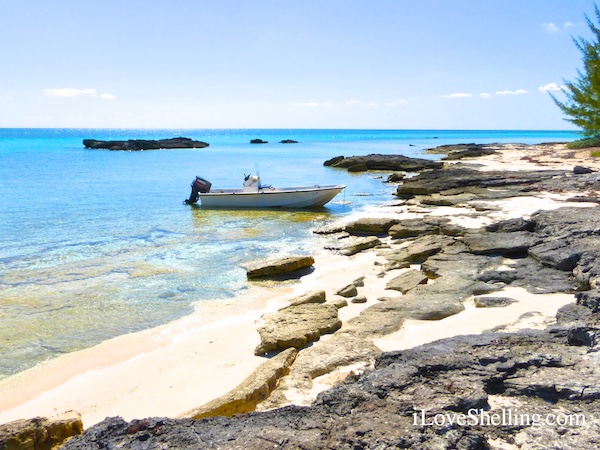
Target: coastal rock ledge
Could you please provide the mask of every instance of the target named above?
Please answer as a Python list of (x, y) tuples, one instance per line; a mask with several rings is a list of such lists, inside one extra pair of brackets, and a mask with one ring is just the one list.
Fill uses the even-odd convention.
[(120, 150), (137, 151), (142, 150), (165, 149), (200, 148), (204, 148), (209, 146), (207, 142), (193, 140), (190, 138), (179, 137), (175, 138), (156, 140), (143, 140), (139, 139), (135, 140), (119, 141), (107, 141), (91, 139), (84, 139), (83, 144), (85, 148), (94, 149)]

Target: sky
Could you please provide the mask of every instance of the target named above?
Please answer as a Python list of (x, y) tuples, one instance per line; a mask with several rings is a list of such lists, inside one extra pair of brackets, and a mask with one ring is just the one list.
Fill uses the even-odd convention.
[(592, 38), (584, 14), (594, 18), (594, 2), (588, 0), (149, 0), (0, 0), (0, 128), (19, 127), (111, 128), (331, 128), (354, 129), (575, 129), (551, 100), (549, 91), (564, 99), (560, 89), (565, 80), (574, 81), (582, 67), (581, 54), (572, 41), (574, 37)]

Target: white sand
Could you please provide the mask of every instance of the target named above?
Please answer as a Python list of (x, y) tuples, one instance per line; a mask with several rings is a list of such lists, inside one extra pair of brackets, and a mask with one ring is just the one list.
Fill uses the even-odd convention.
[[(385, 283), (400, 272), (393, 271), (380, 278), (381, 266), (374, 264), (385, 260), (371, 251), (347, 257), (322, 252), (315, 256), (315, 271), (297, 283), (282, 289), (256, 288), (232, 301), (204, 307), (188, 317), (157, 328), (116, 338), (89, 349), (65, 355), (4, 380), (0, 381), (0, 423), (38, 416), (53, 416), (72, 410), (80, 412), (86, 428), (109, 416), (121, 416), (127, 420), (152, 416), (175, 416), (224, 394), (238, 384), (264, 360), (253, 355), (253, 350), (259, 342), (256, 324), (262, 314), (276, 309), (293, 297), (311, 290), (325, 289), (328, 299), (334, 298), (335, 291), (365, 275), (365, 288), (359, 288), (359, 294), (367, 296), (368, 302), (364, 304), (352, 304), (340, 310), (341, 320), (347, 320), (377, 301), (378, 297), (400, 295), (394, 291), (385, 291)], [(508, 289), (504, 292), (492, 294), (511, 297), (519, 301), (507, 307), (477, 309), (468, 303), (464, 312), (440, 321), (410, 321), (398, 332), (375, 341), (382, 350), (398, 350), (454, 335), (477, 333), (500, 326), (511, 328), (540, 327), (552, 322), (557, 309), (574, 300), (572, 295), (561, 294), (534, 296), (521, 289)], [(407, 206), (373, 208), (364, 215), (382, 217), (389, 216), (406, 218), (425, 214), (446, 215), (463, 226), (476, 227), (492, 221), (475, 214), (475, 208), (423, 208)], [(526, 216), (539, 209), (548, 209), (567, 205), (561, 201), (568, 196), (546, 195), (491, 202), (500, 209), (489, 214), (494, 220)], [(531, 169), (533, 163), (519, 159), (525, 154), (518, 150), (475, 160), (489, 168), (515, 169), (515, 161), (519, 160), (519, 167)], [(321, 390), (339, 380), (347, 370), (315, 379), (315, 389)], [(572, 162), (555, 155), (556, 149), (546, 149), (547, 156), (551, 161), (547, 164), (573, 166)]]

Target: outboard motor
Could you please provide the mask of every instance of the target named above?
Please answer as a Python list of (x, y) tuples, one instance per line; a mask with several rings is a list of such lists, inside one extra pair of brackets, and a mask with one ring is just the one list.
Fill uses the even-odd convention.
[(185, 202), (187, 204), (193, 204), (197, 202), (199, 198), (200, 193), (209, 193), (212, 185), (213, 184), (208, 181), (202, 178), (197, 176), (195, 180), (191, 183), (191, 193), (189, 199), (186, 199)]

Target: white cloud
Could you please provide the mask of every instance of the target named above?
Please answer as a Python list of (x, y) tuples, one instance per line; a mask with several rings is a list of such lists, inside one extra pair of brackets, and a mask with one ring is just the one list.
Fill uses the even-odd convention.
[(306, 107), (310, 107), (312, 108), (316, 107), (329, 106), (332, 104), (328, 102), (323, 103), (319, 102), (297, 102), (295, 103), (291, 103), (292, 106)]
[(113, 99), (117, 98), (113, 95), (108, 93), (98, 94), (95, 89), (86, 89), (64, 88), (53, 88), (51, 89), (45, 89), (44, 91), (46, 95), (58, 97), (74, 97), (82, 95), (87, 95), (91, 97), (99, 97), (103, 99)]
[(574, 24), (573, 23), (568, 21), (563, 24), (563, 28), (567, 29), (568, 28), (574, 26)]
[(488, 99), (492, 97), (492, 95), (488, 93), (481, 93), (480, 96), (481, 98)]
[(499, 95), (520, 95), (529, 93), (525, 90), (523, 89), (519, 89), (515, 91), (503, 90), (505, 91), (497, 91), (496, 94)]
[(53, 89), (45, 89), (44, 92), (48, 95), (52, 96), (65, 97), (72, 97), (80, 95), (96, 95), (96, 89), (82, 89), (84, 90), (69, 88), (55, 88)]
[(374, 102), (371, 102), (367, 104), (367, 106), (372, 107), (378, 106), (378, 103)]
[(344, 103), (347, 105), (355, 105), (359, 103), (359, 102), (355, 100), (351, 100)]
[(461, 98), (470, 97), (473, 95), (470, 93), (455, 93), (451, 94), (441, 96), (444, 98)]
[(400, 100), (388, 102), (385, 103), (385, 106), (392, 107), (394, 107), (403, 104), (408, 103), (408, 101), (404, 99), (403, 99), (401, 100)]
[(555, 32), (559, 31), (559, 28), (552, 22), (548, 23), (545, 23), (542, 25), (546, 31), (551, 32)]
[(552, 83), (547, 84), (538, 88), (541, 92), (555, 91), (559, 91), (563, 89), (564, 88), (560, 86), (556, 83), (552, 82)]

